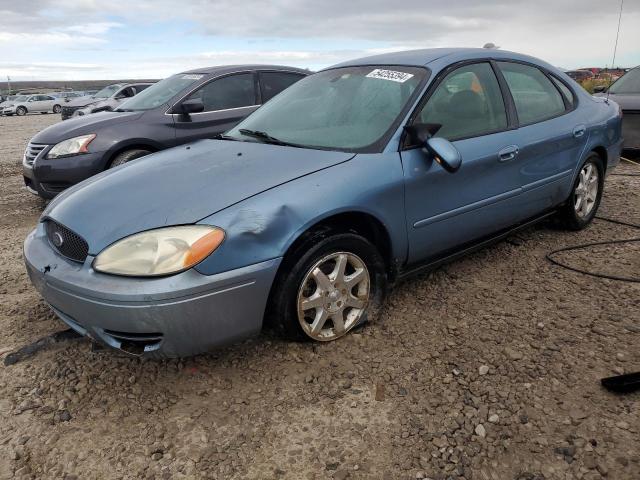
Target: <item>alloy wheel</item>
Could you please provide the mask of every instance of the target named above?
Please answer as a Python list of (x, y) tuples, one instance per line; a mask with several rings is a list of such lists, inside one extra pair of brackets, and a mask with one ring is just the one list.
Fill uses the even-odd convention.
[(323, 341), (331, 341), (343, 336), (361, 320), (369, 301), (370, 291), (370, 274), (365, 264), (357, 255), (347, 252), (337, 252), (325, 256), (313, 265), (305, 275), (297, 295), (297, 302), (298, 320), (304, 332), (314, 340)]
[(599, 173), (597, 167), (592, 163), (587, 163), (582, 168), (579, 175), (579, 182), (574, 193), (574, 208), (577, 215), (584, 220), (592, 211), (597, 200), (599, 185)]

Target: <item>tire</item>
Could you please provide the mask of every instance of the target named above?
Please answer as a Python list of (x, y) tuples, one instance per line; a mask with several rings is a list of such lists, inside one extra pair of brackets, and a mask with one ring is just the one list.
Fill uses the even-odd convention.
[(151, 153), (150, 151), (142, 149), (132, 149), (120, 153), (115, 157), (111, 163), (108, 168), (113, 168), (124, 164), (130, 161), (147, 155)]
[(56, 105), (53, 106), (52, 111), (55, 114), (60, 114), (61, 112), (62, 107), (61, 106), (56, 104)]
[[(336, 233), (325, 229), (310, 234), (295, 250), (286, 256), (274, 282), (269, 304), (268, 319), (273, 326), (288, 338), (295, 340), (333, 341), (369, 319), (375, 319), (379, 314), (387, 290), (387, 279), (384, 260), (374, 245), (366, 239), (356, 233)], [(304, 309), (303, 305), (313, 305), (309, 301), (322, 304)], [(338, 262), (345, 265), (340, 276)]]
[[(559, 213), (559, 218), (561, 223), (564, 228), (575, 231), (581, 230), (585, 228), (593, 221), (599, 207), (602, 195), (604, 184), (604, 168), (602, 160), (595, 152), (592, 152), (580, 167), (578, 175), (575, 181), (570, 195), (567, 201), (563, 206)], [(585, 187), (585, 179), (588, 184)]]
[(27, 114), (27, 110), (25, 107), (21, 106), (17, 108), (15, 113), (19, 116), (23, 116)]

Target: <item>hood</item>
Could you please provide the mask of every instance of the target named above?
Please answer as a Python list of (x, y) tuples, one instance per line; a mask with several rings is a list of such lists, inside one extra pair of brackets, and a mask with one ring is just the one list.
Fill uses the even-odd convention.
[(140, 118), (145, 112), (101, 112), (88, 116), (73, 117), (68, 120), (54, 124), (41, 131), (32, 138), (31, 142), (35, 143), (52, 145), (64, 140), (78, 136), (92, 133), (96, 133), (99, 129), (122, 123), (132, 122)]
[(96, 102), (106, 100), (103, 98), (96, 98), (89, 96), (84, 96), (71, 99), (69, 102), (64, 101), (62, 106), (77, 107), (83, 107)]
[(257, 143), (216, 140), (203, 140), (190, 145), (172, 148), (134, 161), (91, 178), (64, 192), (51, 202), (43, 214), (71, 229), (87, 240), (90, 254), (95, 255), (115, 241), (141, 231), (167, 226), (193, 223), (247, 198), (292, 180), (346, 161), (354, 157), (352, 153), (313, 150)]
[[(618, 94), (610, 93), (608, 96), (609, 99), (614, 101), (619, 104), (622, 110), (640, 110), (640, 94)], [(598, 98), (607, 98), (607, 92), (593, 95)]]

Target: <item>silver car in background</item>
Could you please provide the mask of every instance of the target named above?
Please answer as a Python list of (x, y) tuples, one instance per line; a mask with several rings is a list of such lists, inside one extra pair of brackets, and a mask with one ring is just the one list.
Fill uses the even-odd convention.
[(49, 113), (47, 112), (57, 113), (61, 113), (61, 107), (62, 99), (58, 99), (50, 95), (40, 94), (32, 94), (28, 95), (18, 95), (4, 106), (1, 113), (8, 116), (16, 115), (19, 116), (23, 116), (29, 113)]
[(94, 113), (101, 111), (109, 111), (114, 109), (122, 102), (136, 95), (151, 85), (153, 83), (130, 83), (128, 84), (116, 84), (110, 85), (97, 92), (94, 96), (84, 96), (70, 101), (63, 104), (61, 117), (64, 121), (69, 118)]

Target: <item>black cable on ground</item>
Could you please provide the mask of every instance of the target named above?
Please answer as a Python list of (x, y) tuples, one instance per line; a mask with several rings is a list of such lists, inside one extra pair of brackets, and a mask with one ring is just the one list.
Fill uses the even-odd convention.
[[(556, 265), (569, 270), (579, 273), (599, 278), (636, 283), (640, 283), (640, 277), (626, 277), (592, 272), (571, 266), (558, 260), (553, 258), (555, 254), (568, 251), (577, 250), (593, 246), (631, 243), (640, 242), (640, 237), (626, 239), (602, 241), (583, 244), (561, 248), (550, 252), (546, 256), (547, 260)], [(606, 217), (597, 216), (594, 218), (616, 224), (630, 227), (640, 229), (640, 225), (619, 220)]]

